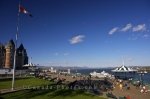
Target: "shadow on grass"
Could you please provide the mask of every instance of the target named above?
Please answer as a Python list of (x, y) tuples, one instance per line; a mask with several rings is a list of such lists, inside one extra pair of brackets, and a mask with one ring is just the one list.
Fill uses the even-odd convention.
[(82, 90), (72, 90), (66, 89), (62, 89), (60, 90), (25, 90), (17, 92), (5, 94), (4, 93), (1, 97), (0, 95), (0, 99), (28, 99), (40, 96), (40, 97), (45, 96), (48, 98), (63, 97), (72, 97), (80, 95), (92, 97), (91, 98), (95, 95), (93, 95), (86, 93)]
[(52, 98), (57, 97), (72, 97), (76, 96), (81, 95), (92, 97), (94, 96), (94, 95), (86, 93), (85, 91), (81, 90), (74, 90), (68, 89), (65, 89), (61, 90), (56, 90), (52, 93), (47, 96)]
[[(18, 77), (14, 79), (17, 80), (30, 79), (34, 77)], [(13, 79), (11, 78), (2, 78), (4, 79), (0, 79), (1, 82), (6, 81), (11, 81)]]
[(25, 90), (16, 92), (12, 93), (9, 93), (1, 95), (0, 99), (27, 99), (37, 96), (44, 95), (52, 91), (50, 90)]

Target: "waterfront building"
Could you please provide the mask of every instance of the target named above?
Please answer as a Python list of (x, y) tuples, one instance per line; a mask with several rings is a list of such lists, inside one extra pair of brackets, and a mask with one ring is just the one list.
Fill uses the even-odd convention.
[(120, 67), (115, 68), (117, 69), (112, 70), (112, 72), (115, 77), (115, 78), (124, 79), (129, 79), (134, 77), (137, 72), (137, 70), (127, 67), (123, 65)]
[(71, 74), (70, 69), (66, 69), (68, 70), (59, 71), (60, 74)]
[(48, 70), (52, 73), (56, 73), (58, 71), (52, 67)]

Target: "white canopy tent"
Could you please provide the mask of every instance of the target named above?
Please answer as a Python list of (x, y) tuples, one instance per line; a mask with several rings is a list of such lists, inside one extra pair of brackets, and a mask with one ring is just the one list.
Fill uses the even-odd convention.
[(111, 70), (113, 74), (115, 77), (115, 78), (124, 79), (129, 79), (134, 77), (136, 72), (137, 72), (137, 70), (127, 67), (123, 65), (120, 67), (118, 67), (113, 70)]
[(118, 67), (115, 69), (111, 71), (113, 72), (136, 72), (137, 70), (127, 67), (123, 65), (124, 66)]

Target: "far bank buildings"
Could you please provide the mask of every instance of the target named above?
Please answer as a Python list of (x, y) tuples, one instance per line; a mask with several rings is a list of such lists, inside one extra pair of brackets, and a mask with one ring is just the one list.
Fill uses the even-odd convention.
[[(14, 58), (15, 48), (15, 44), (13, 40), (11, 40), (5, 45), (4, 46), (1, 42), (0, 45), (0, 68), (6, 68), (11, 69), (13, 68)], [(28, 64), (28, 58), (26, 50), (23, 45), (24, 44), (19, 44), (21, 45), (17, 48), (16, 53), (16, 69), (22, 69), (23, 67), (23, 65)]]

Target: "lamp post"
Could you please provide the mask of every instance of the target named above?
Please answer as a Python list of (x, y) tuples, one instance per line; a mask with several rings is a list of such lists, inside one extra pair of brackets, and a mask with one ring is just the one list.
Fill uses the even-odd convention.
[(140, 80), (143, 87), (143, 80), (144, 72), (140, 72), (139, 74), (140, 76)]

